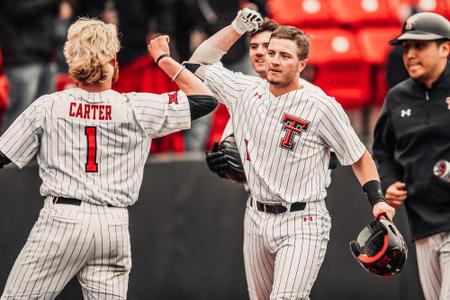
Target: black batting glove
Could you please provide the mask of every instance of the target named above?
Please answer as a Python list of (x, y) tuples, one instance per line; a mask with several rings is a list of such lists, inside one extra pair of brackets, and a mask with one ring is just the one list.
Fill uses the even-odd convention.
[(331, 153), (330, 151), (330, 158), (329, 165), (329, 169), (332, 170), (336, 169), (339, 165), (339, 161), (338, 161), (336, 153), (332, 151)]
[(215, 142), (211, 151), (205, 153), (206, 155), (206, 162), (208, 166), (208, 167), (211, 171), (219, 176), (219, 177), (226, 178), (226, 173), (228, 166), (227, 159), (222, 151), (219, 150), (219, 143)]

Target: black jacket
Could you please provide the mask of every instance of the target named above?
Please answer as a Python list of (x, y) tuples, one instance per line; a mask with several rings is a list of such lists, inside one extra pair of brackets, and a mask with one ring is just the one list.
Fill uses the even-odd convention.
[(375, 127), (374, 137), (373, 154), (378, 165), (383, 188), (387, 189), (395, 180), (405, 182), (408, 194), (405, 204), (413, 241), (422, 238), (444, 231), (450, 231), (450, 184), (443, 181), (433, 175), (433, 166), (440, 159), (450, 160), (450, 68), (448, 63), (446, 68), (437, 81), (433, 83), (432, 88), (428, 89), (422, 84), (410, 79), (405, 80), (389, 91), (379, 119)]
[(0, 46), (2, 50), (5, 67), (22, 65), (26, 64), (48, 62), (52, 60), (55, 53), (55, 46), (53, 38), (55, 22), (60, 0), (22, 0), (18, 1), (12, 0), (2, 0), (0, 3)]

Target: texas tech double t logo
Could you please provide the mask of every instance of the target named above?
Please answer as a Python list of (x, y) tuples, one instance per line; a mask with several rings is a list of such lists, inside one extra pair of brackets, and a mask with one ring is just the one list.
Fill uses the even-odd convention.
[(285, 149), (292, 150), (296, 144), (292, 141), (295, 135), (300, 135), (302, 131), (306, 131), (310, 123), (307, 121), (288, 114), (284, 114), (281, 122), (284, 124), (282, 130), (286, 131), (285, 135), (281, 141), (280, 146)]

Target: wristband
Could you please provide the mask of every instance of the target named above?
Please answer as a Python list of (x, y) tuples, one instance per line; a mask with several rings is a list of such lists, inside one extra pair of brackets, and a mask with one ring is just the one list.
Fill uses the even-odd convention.
[(178, 76), (186, 67), (187, 66), (183, 66), (176, 72), (177, 73), (173, 76), (172, 81), (175, 81)]
[(385, 202), (385, 198), (381, 188), (381, 183), (377, 180), (372, 180), (365, 183), (362, 188), (365, 195), (368, 200), (372, 206), (380, 202)]
[(156, 60), (156, 64), (158, 65), (160, 60), (166, 57), (170, 57), (170, 54), (161, 54)]

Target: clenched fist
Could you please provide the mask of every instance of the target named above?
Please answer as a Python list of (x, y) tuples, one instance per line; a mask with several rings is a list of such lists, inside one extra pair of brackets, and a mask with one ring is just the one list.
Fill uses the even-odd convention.
[(236, 17), (233, 21), (231, 25), (236, 32), (241, 35), (247, 32), (253, 32), (257, 31), (262, 24), (263, 23), (263, 19), (260, 14), (256, 11), (248, 8), (244, 8), (238, 12)]
[(163, 35), (152, 39), (148, 45), (148, 50), (154, 61), (156, 62), (157, 60), (160, 56), (165, 54), (170, 55), (170, 51), (169, 46), (170, 39), (168, 35)]

